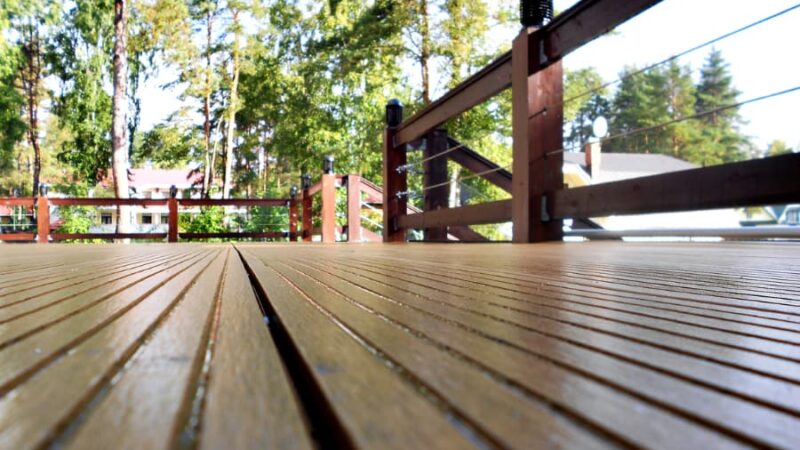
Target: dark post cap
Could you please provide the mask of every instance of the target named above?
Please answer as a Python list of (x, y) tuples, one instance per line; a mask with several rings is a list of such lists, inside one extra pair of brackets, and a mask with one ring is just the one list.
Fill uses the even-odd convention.
[(403, 106), (401, 102), (397, 99), (392, 99), (387, 103), (386, 108), (386, 123), (388, 127), (395, 127), (399, 126), (402, 122), (403, 118)]
[(310, 188), (311, 186), (311, 178), (310, 174), (303, 174), (301, 177), (301, 185), (304, 190)]
[(175, 184), (170, 187), (170, 198), (176, 198), (177, 196), (178, 189)]
[(298, 186), (296, 185), (292, 185), (290, 189), (290, 195), (291, 197), (295, 197), (298, 194), (299, 190)]
[(326, 174), (333, 174), (334, 172), (334, 157), (331, 155), (326, 155), (323, 159), (323, 173)]
[(552, 19), (554, 9), (552, 0), (520, 0), (520, 22), (525, 27), (536, 26), (538, 27), (543, 25), (546, 20)]
[(46, 183), (42, 183), (40, 186), (40, 195), (44, 197), (47, 197), (49, 187)]

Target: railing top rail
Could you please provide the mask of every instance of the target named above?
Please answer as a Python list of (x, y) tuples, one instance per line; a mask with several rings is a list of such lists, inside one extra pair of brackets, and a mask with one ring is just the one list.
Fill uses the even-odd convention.
[(48, 198), (49, 203), (56, 206), (115, 206), (119, 205), (138, 206), (150, 206), (167, 205), (168, 199), (162, 199), (110, 198)]
[(34, 206), (34, 201), (33, 197), (0, 197), (0, 205), (7, 206)]
[[(562, 58), (573, 51), (661, 1), (662, 0), (583, 0), (558, 16), (548, 24), (530, 34), (531, 62), (528, 68), (530, 75)], [(418, 139), (441, 124), (499, 93), (511, 86), (511, 72), (512, 58), (510, 52), (502, 55), (483, 69), (468, 78), (447, 93), (400, 124), (395, 139), (395, 146), (406, 144)]]
[(182, 206), (287, 206), (292, 199), (286, 198), (268, 198), (266, 199), (178, 199), (178, 203)]

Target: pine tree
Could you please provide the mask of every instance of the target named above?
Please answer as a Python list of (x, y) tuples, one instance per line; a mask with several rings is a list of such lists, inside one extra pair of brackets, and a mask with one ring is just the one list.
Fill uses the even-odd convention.
[[(698, 120), (700, 124), (700, 135), (698, 144), (703, 148), (697, 152), (694, 162), (704, 165), (711, 165), (740, 160), (745, 158), (744, 148), (748, 139), (742, 135), (738, 128), (742, 121), (737, 108), (730, 108), (708, 115)], [(730, 105), (735, 103), (739, 92), (733, 85), (733, 81), (727, 64), (724, 60), (720, 51), (712, 49), (702, 69), (700, 81), (696, 88), (697, 96), (696, 110), (700, 113), (711, 111), (722, 106)]]

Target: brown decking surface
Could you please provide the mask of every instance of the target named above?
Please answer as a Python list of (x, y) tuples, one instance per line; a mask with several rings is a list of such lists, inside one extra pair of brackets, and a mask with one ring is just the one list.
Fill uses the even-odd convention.
[(654, 244), (591, 243), (587, 244), (374, 245), (262, 244), (222, 245), (0, 245), (0, 448), (306, 448), (311, 447), (438, 448), (485, 447), (543, 448), (651, 447), (656, 448), (800, 447), (800, 246), (792, 244)]

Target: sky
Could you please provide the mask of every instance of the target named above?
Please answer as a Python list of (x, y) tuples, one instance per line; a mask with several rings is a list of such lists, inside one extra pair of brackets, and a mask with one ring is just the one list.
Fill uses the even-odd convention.
[[(661, 60), (708, 40), (795, 5), (797, 0), (666, 0), (617, 28), (614, 34), (601, 37), (565, 57), (564, 66), (570, 70), (594, 66), (607, 82), (616, 79), (623, 68), (629, 65), (641, 67)], [(738, 100), (745, 100), (800, 85), (800, 59), (797, 48), (800, 43), (800, 7), (776, 19), (715, 44), (729, 64), (736, 88), (741, 92)], [(800, 90), (790, 94), (741, 107), (740, 113), (746, 122), (741, 128), (761, 149), (775, 139), (781, 139), (794, 149), (800, 149), (800, 113)], [(177, 90), (165, 91), (160, 86), (175, 76), (168, 68), (142, 86), (142, 129), (146, 130), (165, 119), (180, 106)], [(680, 59), (679, 63), (691, 65), (695, 79), (699, 76), (699, 70), (711, 47), (707, 47)], [(515, 33), (512, 29), (492, 34), (497, 47), (508, 45)], [(572, 0), (555, 0), (555, 9), (562, 12), (576, 2)]]

